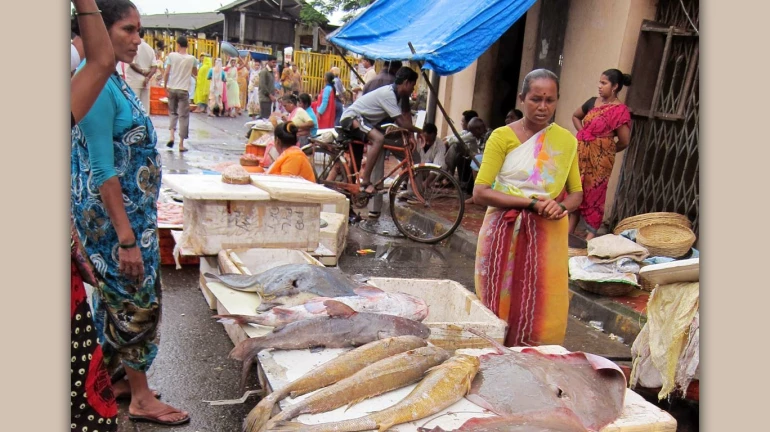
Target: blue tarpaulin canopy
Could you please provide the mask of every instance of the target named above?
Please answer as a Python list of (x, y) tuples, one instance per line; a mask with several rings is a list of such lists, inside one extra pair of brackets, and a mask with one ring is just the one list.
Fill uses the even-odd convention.
[[(461, 71), (472, 63), (495, 42), (534, 4), (535, 0), (378, 0), (352, 21), (329, 35), (329, 40), (336, 45), (358, 54), (375, 59), (390, 60), (410, 60), (425, 61), (424, 67), (435, 71), (440, 75), (450, 75)], [(417, 53), (413, 55), (408, 45), (410, 41)]]

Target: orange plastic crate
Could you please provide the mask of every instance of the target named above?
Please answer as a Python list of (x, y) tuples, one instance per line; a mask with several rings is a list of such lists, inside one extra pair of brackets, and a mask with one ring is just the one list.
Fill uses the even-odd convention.
[(150, 90), (150, 100), (153, 101), (157, 101), (161, 98), (166, 96), (166, 92), (164, 88), (160, 87), (151, 87)]
[(153, 115), (163, 115), (167, 116), (169, 114), (168, 111), (168, 105), (162, 102), (158, 101), (151, 101), (150, 104), (150, 114)]

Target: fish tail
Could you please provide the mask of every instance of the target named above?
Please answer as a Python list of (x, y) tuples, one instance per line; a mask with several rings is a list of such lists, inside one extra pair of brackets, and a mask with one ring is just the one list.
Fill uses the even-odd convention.
[(272, 393), (259, 402), (248, 414), (245, 421), (243, 431), (246, 432), (257, 432), (261, 431), (270, 418), (270, 416), (277, 400)]
[(241, 392), (245, 391), (246, 381), (255, 357), (263, 349), (260, 338), (256, 338), (252, 339), (248, 339), (238, 344), (230, 353), (230, 358), (244, 362), (243, 363), (240, 385), (240, 390)]
[(254, 323), (261, 324), (260, 320), (263, 321), (263, 318), (255, 316), (237, 315), (232, 315), (225, 314), (221, 315), (216, 315), (211, 318), (219, 319), (218, 320), (219, 323), (230, 324), (235, 324), (244, 325), (250, 323)]

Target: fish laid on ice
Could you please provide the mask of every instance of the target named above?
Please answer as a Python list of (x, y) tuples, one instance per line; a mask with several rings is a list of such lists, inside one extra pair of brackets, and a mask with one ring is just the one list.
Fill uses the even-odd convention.
[(418, 432), (588, 432), (571, 410), (563, 409), (556, 411), (540, 412), (514, 416), (474, 418), (465, 422), (460, 428), (448, 431), (440, 427), (436, 427), (432, 429), (424, 428), (418, 428)]
[(404, 399), (392, 406), (381, 411), (359, 418), (336, 422), (311, 425), (305, 425), (301, 423), (289, 422), (279, 425), (269, 430), (280, 431), (349, 432), (375, 430), (384, 431), (395, 425), (421, 419), (441, 411), (457, 402), (467, 393), (474, 378), (479, 368), (479, 359), (474, 356), (460, 354), (454, 356), (442, 364), (431, 369), (425, 377)]
[[(449, 355), (444, 349), (433, 346), (428, 346), (399, 354), (379, 361), (366, 367), (353, 375), (340, 381), (313, 394), (309, 397), (288, 407), (271, 420), (266, 426), (266, 430), (302, 414), (313, 414), (330, 411), (346, 405), (351, 406), (363, 400), (410, 385), (420, 380), (429, 369), (439, 365), (448, 359)], [(259, 432), (255, 428), (245, 432)]]
[(264, 299), (258, 310), (263, 311), (277, 305), (292, 306), (304, 303), (313, 297), (326, 297), (330, 298), (355, 295), (354, 289), (362, 285), (338, 269), (308, 264), (288, 264), (279, 266), (255, 275), (229, 274), (218, 275), (210, 273), (204, 273), (205, 278), (214, 279), (230, 288), (241, 291), (258, 293)]
[(626, 379), (621, 369), (609, 360), (588, 353), (576, 352), (563, 355), (544, 354), (528, 347), (521, 352), (512, 351), (480, 333), (471, 331), (485, 338), (497, 348), (498, 353), (481, 356), (481, 369), (466, 399), (501, 416), (518, 416), (539, 411), (561, 412), (565, 409), (570, 410), (587, 430), (599, 430), (619, 417), (623, 408), (626, 389)]
[(271, 333), (261, 337), (248, 339), (241, 342), (231, 351), (230, 357), (244, 362), (241, 385), (243, 390), (247, 375), (254, 358), (261, 350), (271, 348), (287, 350), (321, 347), (330, 348), (341, 348), (359, 346), (376, 340), (390, 337), (410, 335), (426, 339), (430, 336), (430, 328), (419, 322), (386, 314), (357, 313), (345, 304), (332, 300), (326, 300), (325, 304), (328, 312), (328, 316), (294, 322), (274, 329)]
[(324, 316), (328, 315), (324, 302), (331, 299), (347, 305), (357, 312), (378, 313), (398, 316), (417, 321), (422, 321), (428, 316), (428, 305), (424, 300), (408, 294), (396, 292), (389, 293), (374, 287), (359, 287), (354, 290), (357, 295), (336, 298), (316, 297), (301, 305), (290, 307), (274, 307), (268, 311), (259, 313), (255, 316), (243, 315), (218, 315), (214, 317), (225, 323), (232, 322), (239, 324), (245, 324), (250, 323), (274, 327), (288, 324), (292, 322)]
[(275, 405), (289, 395), (294, 398), (333, 384), (354, 374), (366, 367), (388, 357), (408, 351), (426, 346), (427, 342), (422, 338), (410, 335), (388, 338), (368, 343), (345, 353), (317, 367), (303, 376), (280, 389), (266, 396), (248, 414), (244, 427), (245, 431), (256, 431), (261, 430), (271, 415)]

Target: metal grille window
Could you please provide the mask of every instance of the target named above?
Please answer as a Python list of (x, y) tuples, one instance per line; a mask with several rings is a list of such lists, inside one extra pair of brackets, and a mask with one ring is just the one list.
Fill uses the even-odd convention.
[(698, 16), (699, 2), (695, 0), (660, 0), (655, 21), (645, 21), (642, 26), (632, 73), (634, 82), (629, 91), (627, 103), (632, 112), (633, 126), (630, 146), (625, 155), (613, 209), (610, 218), (610, 225), (614, 226), (624, 218), (644, 213), (665, 211), (685, 214), (693, 223), (693, 230), (698, 234), (699, 208), (699, 159), (698, 155), (699, 77)]

